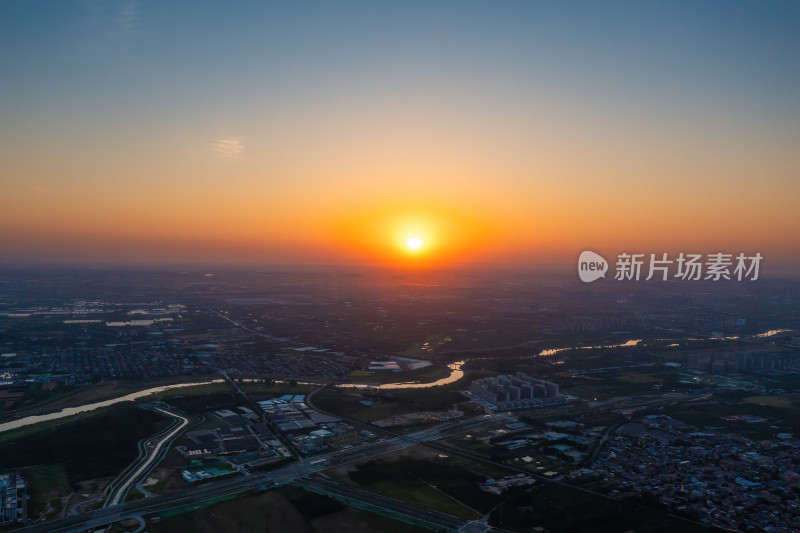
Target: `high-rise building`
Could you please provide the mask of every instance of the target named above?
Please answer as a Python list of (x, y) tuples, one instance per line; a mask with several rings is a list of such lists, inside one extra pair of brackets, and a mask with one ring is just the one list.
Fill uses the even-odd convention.
[(559, 402), (558, 384), (528, 376), (521, 373), (513, 375), (500, 375), (495, 377), (479, 379), (472, 382), (470, 386), (470, 392), (474, 397), (479, 398), (500, 409), (512, 409), (529, 407)]

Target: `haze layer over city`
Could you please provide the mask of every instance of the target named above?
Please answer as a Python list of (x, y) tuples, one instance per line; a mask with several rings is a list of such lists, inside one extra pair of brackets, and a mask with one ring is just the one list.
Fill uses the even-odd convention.
[(800, 518), (800, 180), (800, 29), (797, 3), (664, 2), (543, 4), (523, 2), (282, 2), (240, 4), (130, 1), (37, 3), (12, 1), (0, 4), (0, 177), (4, 199), (0, 215), (0, 531), (415, 532), (796, 531)]

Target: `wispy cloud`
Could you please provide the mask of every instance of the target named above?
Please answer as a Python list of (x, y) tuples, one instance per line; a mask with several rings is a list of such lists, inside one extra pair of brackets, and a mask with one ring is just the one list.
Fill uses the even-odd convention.
[(89, 33), (86, 37), (88, 42), (99, 48), (104, 54), (119, 54), (128, 50), (132, 45), (139, 31), (140, 21), (140, 12), (137, 0), (115, 1), (111, 2), (96, 0), (89, 0), (88, 4), (95, 27), (95, 31)]
[(116, 18), (116, 22), (120, 30), (127, 33), (133, 31), (136, 21), (138, 17), (137, 2), (131, 1), (123, 4)]
[(233, 137), (221, 139), (214, 143), (213, 148), (214, 153), (222, 157), (229, 158), (238, 158), (245, 148), (243, 135)]
[(45, 194), (43, 195), (51, 194), (51, 191), (48, 189), (39, 185), (37, 185), (33, 187), (34, 191), (39, 194)]

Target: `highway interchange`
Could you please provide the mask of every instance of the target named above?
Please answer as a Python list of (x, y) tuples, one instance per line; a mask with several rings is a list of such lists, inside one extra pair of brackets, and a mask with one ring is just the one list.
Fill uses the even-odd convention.
[[(227, 496), (235, 496), (269, 489), (295, 481), (335, 465), (359, 461), (398, 451), (422, 443), (455, 435), (497, 422), (493, 417), (484, 417), (477, 419), (468, 419), (429, 428), (404, 436), (399, 436), (341, 451), (330, 452), (307, 461), (292, 463), (268, 472), (259, 472), (200, 484), (181, 491), (130, 502), (112, 504), (92, 512), (19, 529), (27, 533), (62, 532), (83, 531), (104, 526), (134, 516), (154, 515), (175, 508), (199, 508), (211, 502), (223, 499)], [(421, 508), (400, 502), (403, 509), (413, 508), (418, 515)], [(460, 519), (439, 513), (451, 521)]]
[[(500, 413), (448, 422), (403, 435), (382, 431), (387, 437), (382, 440), (343, 450), (339, 450), (297, 461), (267, 472), (252, 472), (245, 475), (208, 481), (177, 492), (122, 503), (128, 490), (154, 467), (169, 448), (169, 443), (188, 425), (188, 418), (159, 406), (153, 408), (176, 419), (176, 423), (147, 441), (148, 449), (118, 480), (106, 499), (106, 506), (91, 512), (18, 529), (26, 533), (69, 532), (92, 530), (131, 517), (141, 518), (177, 509), (188, 511), (228, 498), (270, 489), (293, 482), (309, 490), (329, 495), (351, 504), (361, 504), (362, 508), (376, 507), (378, 495), (309, 476), (333, 466), (374, 458), (420, 444), (425, 444), (445, 452), (457, 454), (487, 462), (486, 457), (448, 446), (436, 441), (483, 428), (509, 422), (510, 418)], [(485, 524), (473, 522), (390, 498), (385, 498), (377, 507), (400, 518), (411, 517), (418, 524), (451, 531), (480, 531)], [(697, 394), (677, 398), (673, 395), (664, 395), (659, 398), (649, 398), (641, 403), (648, 405), (688, 401), (701, 396)], [(566, 483), (525, 472), (533, 477), (552, 483), (561, 484)], [(608, 499), (607, 495), (568, 485), (572, 489), (589, 492)], [(625, 407), (635, 407), (631, 398), (624, 398)], [(313, 409), (313, 393), (306, 400)], [(347, 420), (355, 425), (369, 427), (356, 421)], [(518, 470), (507, 465), (498, 465), (511, 470)], [(581, 407), (571, 405), (570, 412)]]

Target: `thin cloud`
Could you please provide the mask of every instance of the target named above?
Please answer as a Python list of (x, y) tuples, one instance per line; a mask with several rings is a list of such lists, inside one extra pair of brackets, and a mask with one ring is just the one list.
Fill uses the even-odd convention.
[(46, 194), (51, 194), (51, 191), (46, 188), (39, 185), (37, 185), (33, 187), (34, 191), (39, 194), (43, 194), (48, 195)]
[(240, 136), (222, 139), (213, 144), (213, 152), (222, 157), (229, 158), (238, 158), (245, 148), (244, 141), (244, 137)]
[(134, 26), (138, 17), (137, 4), (135, 1), (131, 1), (124, 4), (116, 18), (116, 21), (120, 30), (124, 32), (131, 32), (134, 28)]
[(120, 54), (126, 52), (132, 45), (139, 31), (140, 21), (140, 10), (137, 0), (117, 1), (112, 2), (92, 0), (88, 3), (95, 30), (86, 36), (87, 43), (99, 48), (101, 52), (108, 54)]

